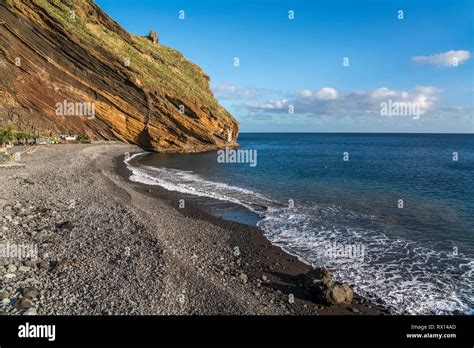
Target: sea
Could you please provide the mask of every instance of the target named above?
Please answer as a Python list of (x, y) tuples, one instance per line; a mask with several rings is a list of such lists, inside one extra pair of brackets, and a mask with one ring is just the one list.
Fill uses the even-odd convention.
[(213, 202), (202, 208), (219, 217), (259, 227), (270, 241), (309, 265), (328, 267), (339, 281), (349, 282), (357, 293), (384, 307), (392, 314), (430, 314), (447, 315), (459, 312), (474, 315), (474, 288), (473, 278), (474, 256), (474, 134), (377, 134), (321, 133), (244, 133), (239, 135), (240, 148), (196, 154), (163, 154), (146, 152), (137, 154), (125, 160), (132, 173), (130, 179), (148, 185), (155, 185)]

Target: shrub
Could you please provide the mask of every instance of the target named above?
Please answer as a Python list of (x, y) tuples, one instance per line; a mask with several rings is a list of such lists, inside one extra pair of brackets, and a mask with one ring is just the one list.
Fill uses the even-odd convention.
[(83, 133), (77, 137), (77, 140), (81, 143), (89, 143), (91, 142), (89, 136), (85, 133)]
[(0, 128), (0, 141), (3, 142), (12, 142), (14, 138), (14, 129), (12, 125), (8, 125), (3, 128)]

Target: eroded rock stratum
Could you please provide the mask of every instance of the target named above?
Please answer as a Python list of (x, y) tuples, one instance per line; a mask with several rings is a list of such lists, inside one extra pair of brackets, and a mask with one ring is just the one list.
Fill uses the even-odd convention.
[[(237, 145), (238, 123), (217, 101), (209, 87), (210, 79), (202, 69), (185, 58), (180, 52), (153, 42), (147, 37), (130, 34), (90, 0), (0, 0), (0, 119), (3, 123), (11, 121), (21, 130), (34, 131), (44, 136), (87, 133), (92, 139), (117, 140), (136, 144), (146, 149), (167, 152), (196, 152)], [(57, 114), (57, 104), (65, 103), (87, 103), (94, 106), (94, 117)]]

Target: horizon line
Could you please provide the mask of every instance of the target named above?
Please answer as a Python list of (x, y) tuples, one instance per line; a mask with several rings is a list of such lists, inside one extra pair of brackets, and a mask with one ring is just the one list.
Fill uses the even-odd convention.
[(250, 132), (239, 132), (239, 134), (410, 134), (417, 135), (421, 134), (434, 135), (474, 135), (474, 131), (470, 133), (468, 132), (461, 133), (447, 132), (442, 133), (440, 132), (328, 132), (281, 132), (277, 131), (273, 132), (260, 131)]

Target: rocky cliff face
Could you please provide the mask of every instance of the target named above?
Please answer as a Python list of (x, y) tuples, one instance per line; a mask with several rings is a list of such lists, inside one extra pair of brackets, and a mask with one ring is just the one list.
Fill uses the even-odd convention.
[(197, 66), (189, 61), (180, 53), (167, 47), (153, 43), (149, 38), (132, 35), (126, 31), (90, 0), (0, 0), (0, 123), (13, 122), (22, 130), (35, 131), (43, 135), (87, 133), (92, 139), (116, 139), (135, 144), (149, 150), (172, 152), (196, 152), (237, 145), (238, 125), (235, 119), (218, 103), (209, 87), (210, 78)]

